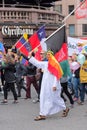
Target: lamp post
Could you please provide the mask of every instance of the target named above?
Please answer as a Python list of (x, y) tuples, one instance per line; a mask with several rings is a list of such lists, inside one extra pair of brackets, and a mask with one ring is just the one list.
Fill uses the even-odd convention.
[(5, 0), (2, 0), (2, 5), (4, 9), (5, 6)]
[(39, 10), (40, 8), (40, 2), (43, 0), (35, 0), (35, 2), (37, 3)]

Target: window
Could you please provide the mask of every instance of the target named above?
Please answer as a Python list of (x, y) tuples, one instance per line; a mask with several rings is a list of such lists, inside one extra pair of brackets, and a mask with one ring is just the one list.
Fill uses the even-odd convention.
[(74, 24), (70, 24), (69, 27), (69, 34), (70, 36), (74, 36), (75, 34), (75, 25)]
[[(70, 5), (68, 6), (69, 10), (68, 13), (70, 14), (74, 9), (74, 5)], [(70, 15), (74, 15), (74, 11), (73, 13)]]
[(55, 10), (61, 13), (62, 13), (62, 5), (56, 5), (55, 8)]
[(87, 24), (83, 24), (82, 27), (82, 33), (83, 35), (87, 35)]

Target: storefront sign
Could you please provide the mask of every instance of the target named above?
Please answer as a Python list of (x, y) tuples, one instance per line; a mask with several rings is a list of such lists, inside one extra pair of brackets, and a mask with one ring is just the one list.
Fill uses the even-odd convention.
[(25, 33), (29, 34), (30, 35), (34, 34), (33, 33), (33, 29), (28, 28), (30, 27), (24, 28), (21, 26), (15, 26), (12, 28), (8, 26), (3, 26), (2, 29), (2, 34), (6, 36), (15, 36), (13, 35), (17, 36), (22, 35)]

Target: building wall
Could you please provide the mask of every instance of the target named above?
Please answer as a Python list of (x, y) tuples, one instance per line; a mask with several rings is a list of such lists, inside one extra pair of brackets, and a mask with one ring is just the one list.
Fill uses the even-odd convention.
[(69, 12), (68, 7), (70, 5), (74, 5), (74, 9), (80, 4), (80, 0), (61, 0), (56, 2), (55, 1), (55, 5), (62, 5), (62, 14), (66, 17), (64, 18), (68, 17), (67, 18), (64, 22), (66, 23), (66, 27), (67, 31), (66, 29), (68, 37), (70, 35), (69, 32), (69, 25), (71, 24), (75, 24), (75, 35), (72, 36), (76, 37), (86, 37), (87, 35), (83, 35), (82, 32), (82, 24), (87, 24), (87, 19), (86, 18), (80, 19), (76, 19), (75, 13), (74, 15), (70, 15), (69, 17), (69, 13), (68, 10)]
[(28, 5), (27, 8), (23, 8), (9, 7), (0, 7), (0, 39), (2, 39), (4, 44), (10, 45), (11, 46), (16, 43), (16, 42), (23, 34), (24, 30), (27, 30), (28, 31), (28, 35), (30, 36), (35, 32), (44, 24), (46, 25), (45, 27), (46, 31), (46, 35), (47, 37), (51, 34), (60, 26), (61, 22), (61, 21), (64, 17), (64, 16), (56, 11), (55, 11), (48, 9), (38, 9), (31, 7), (28, 8)]

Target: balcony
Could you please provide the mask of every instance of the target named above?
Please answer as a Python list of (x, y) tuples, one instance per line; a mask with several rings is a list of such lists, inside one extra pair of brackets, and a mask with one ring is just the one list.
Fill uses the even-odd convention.
[(0, 5), (0, 22), (1, 24), (6, 23), (19, 23), (34, 24), (38, 24), (36, 23), (41, 24), (41, 23), (52, 24), (58, 24), (60, 21), (61, 20), (64, 18), (62, 15), (55, 11), (51, 11), (50, 8), (36, 8), (32, 6), (27, 6), (17, 7), (11, 6), (1, 7)]

